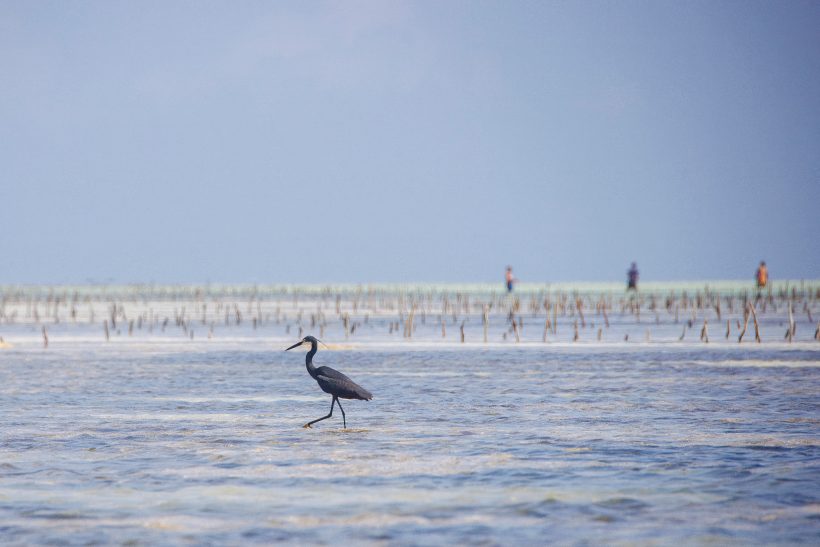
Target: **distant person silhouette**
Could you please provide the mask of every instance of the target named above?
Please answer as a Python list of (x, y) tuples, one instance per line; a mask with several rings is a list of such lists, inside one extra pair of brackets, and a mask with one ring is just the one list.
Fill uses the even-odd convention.
[(627, 273), (628, 277), (628, 283), (627, 290), (637, 290), (637, 285), (639, 277), (639, 272), (637, 268), (636, 262), (632, 262), (630, 268)]
[(507, 266), (505, 275), (506, 287), (508, 292), (512, 292), (514, 284), (516, 280), (512, 272), (512, 266)]
[(756, 283), (758, 290), (766, 288), (768, 281), (768, 272), (767, 267), (765, 261), (761, 261), (755, 275)]

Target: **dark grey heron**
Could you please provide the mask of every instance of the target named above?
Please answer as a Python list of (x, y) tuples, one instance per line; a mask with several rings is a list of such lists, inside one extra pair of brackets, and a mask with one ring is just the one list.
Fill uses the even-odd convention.
[(338, 404), (343, 416), (343, 425), (346, 429), (346, 422), (345, 413), (339, 400), (341, 398), (347, 399), (372, 400), (372, 394), (368, 391), (354, 382), (345, 375), (329, 367), (324, 366), (315, 367), (311, 361), (317, 352), (319, 340), (310, 335), (305, 337), (299, 342), (286, 349), (288, 351), (307, 343), (312, 345), (306, 356), (306, 368), (311, 377), (315, 379), (323, 391), (332, 395), (331, 408), (329, 414), (307, 423), (302, 427), (309, 428), (313, 424), (331, 417), (334, 405)]

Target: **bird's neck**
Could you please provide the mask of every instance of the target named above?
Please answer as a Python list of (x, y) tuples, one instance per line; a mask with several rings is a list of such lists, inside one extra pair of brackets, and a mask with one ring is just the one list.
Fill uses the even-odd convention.
[(312, 364), (312, 360), (317, 351), (317, 343), (313, 342), (309, 351), (306, 356), (306, 366), (307, 370), (311, 377), (316, 378), (317, 373), (316, 372), (316, 367)]

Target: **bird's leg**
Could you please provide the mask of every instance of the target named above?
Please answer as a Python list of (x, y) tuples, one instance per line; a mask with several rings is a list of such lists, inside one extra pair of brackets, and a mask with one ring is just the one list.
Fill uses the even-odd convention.
[(304, 425), (303, 428), (311, 428), (311, 425), (319, 421), (321, 421), (331, 417), (332, 415), (333, 410), (333, 406), (336, 401), (336, 397), (334, 396), (332, 400), (331, 407), (329, 414), (325, 416), (312, 421)]
[(343, 417), (343, 427), (346, 428), (346, 422), (345, 413), (343, 409), (339, 399), (338, 398), (334, 398), (336, 403), (339, 407), (342, 413)]

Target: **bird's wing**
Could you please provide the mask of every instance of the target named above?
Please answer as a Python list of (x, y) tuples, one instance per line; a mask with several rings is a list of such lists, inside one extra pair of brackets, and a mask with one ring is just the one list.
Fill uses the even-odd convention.
[(368, 400), (372, 399), (372, 394), (367, 390), (357, 384), (345, 375), (329, 367), (318, 367), (316, 379), (323, 391), (335, 395), (339, 398)]

